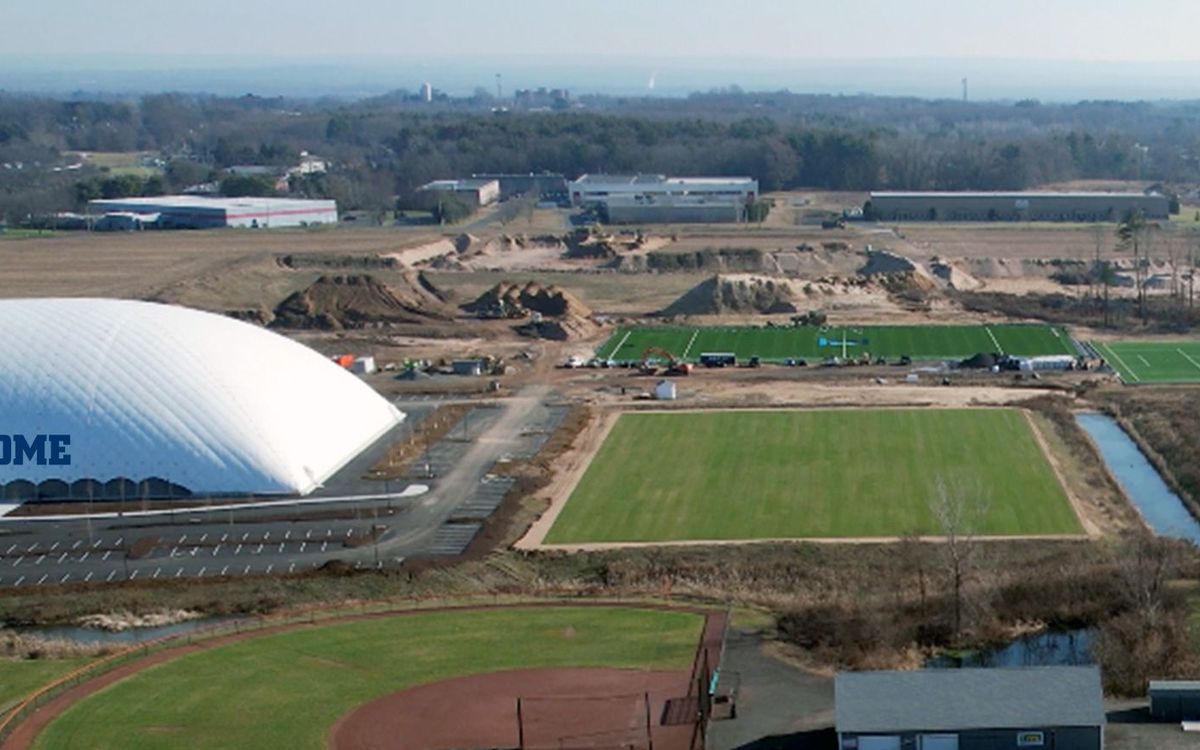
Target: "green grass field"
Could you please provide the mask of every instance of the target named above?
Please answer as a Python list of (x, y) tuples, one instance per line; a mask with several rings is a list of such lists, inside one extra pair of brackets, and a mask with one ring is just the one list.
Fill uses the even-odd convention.
[(256, 638), (181, 657), (136, 674), (76, 704), (41, 734), (37, 748), (158, 748), (326, 748), (330, 727), (344, 714), (366, 702), (412, 686), (471, 674), (519, 668), (580, 666), (686, 670), (691, 666), (704, 618), (688, 613), (622, 608), (528, 608), (438, 612), (301, 629), (267, 637)]
[(1093, 346), (1120, 375), (1124, 382), (1130, 384), (1153, 383), (1200, 383), (1200, 341), (1149, 341), (1092, 342)]
[(88, 658), (65, 658), (61, 659), (0, 659), (0, 718), (22, 700), (39, 688), (82, 666), (88, 662)]
[(986, 498), (987, 512), (977, 526), (980, 533), (998, 535), (1081, 533), (1081, 527), (1052, 469), (1033, 436), (1023, 412), (1013, 409), (856, 410), (622, 414), (548, 534), (546, 543), (636, 542), (780, 538), (896, 537), (911, 532), (941, 534), (929, 505), (939, 479), (949, 487), (966, 489)]
[(780, 361), (790, 358), (818, 360), (843, 354), (842, 342), (847, 341), (846, 353), (852, 358), (866, 351), (876, 357), (896, 358), (904, 355), (923, 360), (969, 357), (980, 352), (996, 352), (1026, 356), (1077, 353), (1069, 337), (1062, 328), (1040, 325), (939, 325), (935, 326), (851, 326), (766, 328), (762, 327), (653, 327), (619, 328), (597, 352), (597, 358), (637, 362), (648, 347), (662, 348), (687, 361), (696, 361), (704, 352), (733, 352), (741, 361), (755, 355), (766, 361)]

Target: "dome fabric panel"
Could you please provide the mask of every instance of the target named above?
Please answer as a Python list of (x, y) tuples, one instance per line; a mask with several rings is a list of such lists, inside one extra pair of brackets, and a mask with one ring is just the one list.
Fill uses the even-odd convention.
[(0, 435), (32, 442), (40, 435), (69, 435), (69, 464), (5, 459), (0, 440), (0, 482), (129, 478), (159, 477), (198, 494), (241, 493), (308, 493), (405, 416), (356, 377), (318, 353), (288, 338), (227, 317), (170, 305), (112, 299), (21, 299), (0, 302)]

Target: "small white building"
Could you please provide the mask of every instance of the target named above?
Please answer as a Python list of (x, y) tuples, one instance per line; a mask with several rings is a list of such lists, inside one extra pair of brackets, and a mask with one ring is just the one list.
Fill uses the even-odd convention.
[(351, 372), (362, 375), (376, 372), (377, 368), (374, 356), (360, 356), (355, 358), (350, 368)]
[(676, 385), (673, 381), (667, 380), (662, 380), (656, 385), (655, 392), (655, 396), (656, 400), (667, 401), (672, 401), (676, 400), (677, 394)]
[(500, 182), (495, 179), (446, 179), (433, 181), (418, 188), (418, 192), (431, 193), (451, 193), (476, 207), (480, 207), (492, 204), (500, 199)]

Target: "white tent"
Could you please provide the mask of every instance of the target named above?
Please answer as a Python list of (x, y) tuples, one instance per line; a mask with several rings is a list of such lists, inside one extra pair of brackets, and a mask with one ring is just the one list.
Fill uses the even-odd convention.
[(0, 432), (31, 445), (40, 436), (67, 436), (66, 463), (28, 455), (5, 455), (0, 439), (0, 482), (62, 480), (162, 479), (198, 494), (235, 493), (308, 493), (400, 421), (405, 416), (354, 376), (303, 345), (263, 329), (219, 315), (161, 304), (107, 299), (0, 299)]

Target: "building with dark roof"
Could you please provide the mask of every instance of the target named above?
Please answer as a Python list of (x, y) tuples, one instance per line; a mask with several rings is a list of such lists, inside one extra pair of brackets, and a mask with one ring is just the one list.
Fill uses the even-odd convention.
[(839, 747), (843, 750), (998, 750), (1010, 748), (1043, 748), (1047, 750), (1102, 750), (1105, 717), (1099, 668), (1093, 667), (1036, 667), (1005, 669), (961, 669), (838, 673), (835, 682), (836, 720)]
[(1169, 219), (1170, 200), (1162, 194), (1086, 192), (872, 192), (864, 212), (868, 217), (883, 221), (933, 221), (956, 222), (983, 221), (1056, 221), (1079, 222), (1120, 221), (1129, 211), (1140, 211), (1149, 219)]

